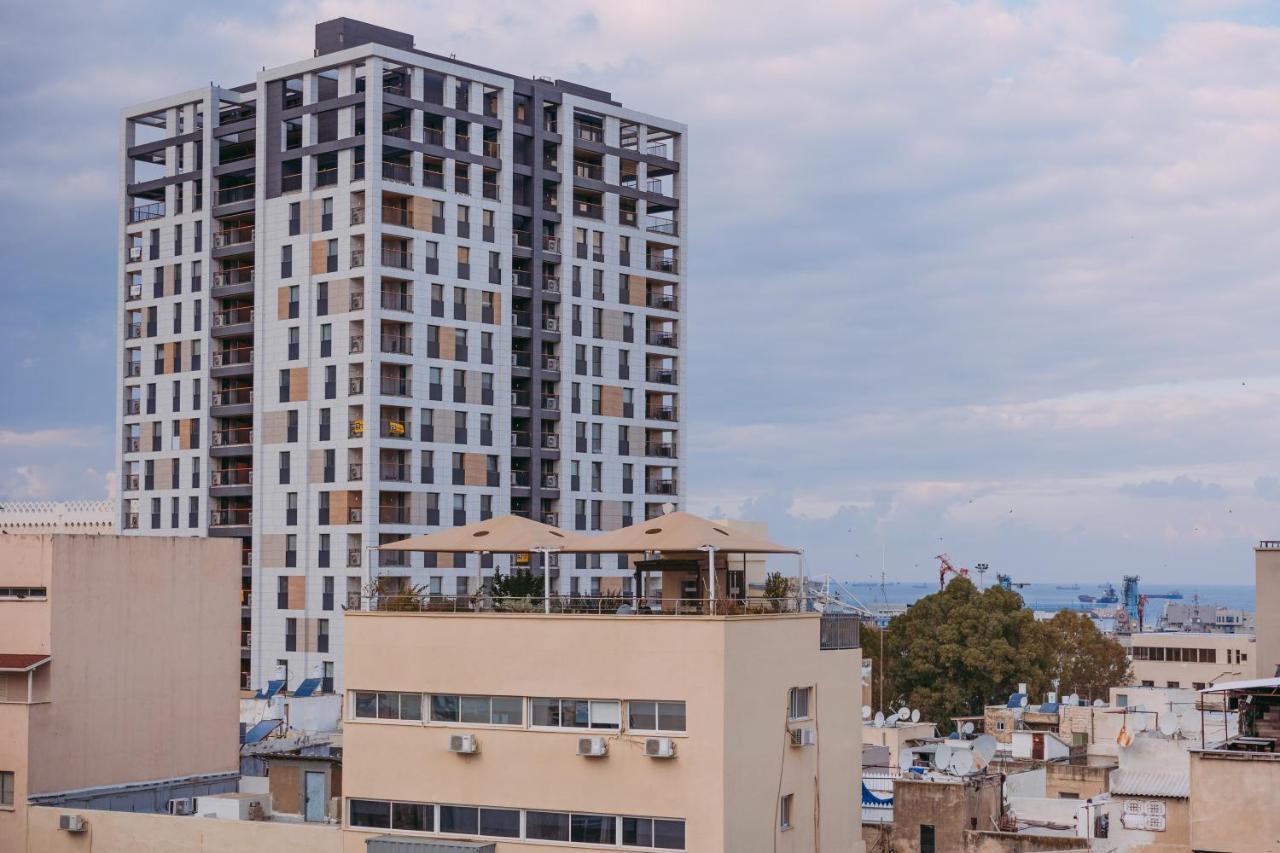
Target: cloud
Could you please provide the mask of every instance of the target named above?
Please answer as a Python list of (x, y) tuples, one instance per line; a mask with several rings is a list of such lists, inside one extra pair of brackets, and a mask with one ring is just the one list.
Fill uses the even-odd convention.
[(1118, 491), (1124, 494), (1143, 497), (1200, 500), (1223, 498), (1226, 494), (1225, 489), (1219, 484), (1192, 479), (1183, 474), (1170, 480), (1150, 480), (1140, 483), (1123, 484)]
[[(101, 472), (113, 469), (114, 335), (118, 287), (110, 284), (118, 234), (115, 192), (118, 107), (213, 81), (230, 86), (251, 80), (256, 70), (310, 56), (312, 23), (345, 14), (416, 34), (419, 48), (521, 73), (547, 74), (611, 91), (624, 105), (689, 122), (689, 305), (685, 479), (690, 507), (766, 517), (831, 573), (879, 571), (846, 558), (885, 543), (891, 569), (925, 578), (939, 546), (1014, 569), (1015, 576), (1113, 575), (1139, 561), (1186, 582), (1213, 565), (1218, 577), (1251, 580), (1251, 542), (1266, 533), (1276, 485), (1257, 485), (1280, 394), (1277, 288), (1280, 284), (1280, 179), (1272, 165), (1280, 139), (1280, 35), (1274, 4), (1228, 0), (1120, 4), (1107, 0), (871, 0), (855, 3), (708, 2), (627, 4), (573, 0), (553, 5), (355, 0), (187, 6), (137, 1), (128, 15), (59, 3), (33, 7), (0, 32), (6, 75), (0, 110), (25, 119), (0, 126), (0, 156), (24, 166), (0, 176), (0, 191), (16, 202), (0, 210), (9, 333), (0, 338), (0, 389), (7, 404), (0, 413), (0, 488), (26, 488), (18, 467), (54, 493), (101, 489)], [(111, 98), (85, 95), (88, 78)]]
[(1254, 492), (1257, 497), (1269, 501), (1275, 501), (1280, 500), (1280, 477), (1272, 476), (1271, 475), (1258, 477), (1254, 482)]

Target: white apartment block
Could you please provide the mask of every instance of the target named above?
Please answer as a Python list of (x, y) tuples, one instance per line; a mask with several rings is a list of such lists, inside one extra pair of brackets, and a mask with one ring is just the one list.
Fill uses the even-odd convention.
[[(476, 593), (476, 579), (526, 557), (377, 554), (371, 546), (512, 511), (572, 530), (609, 530), (656, 514), (682, 497), (686, 130), (683, 124), (625, 109), (607, 93), (564, 81), (518, 77), (413, 49), (413, 36), (347, 19), (317, 24), (315, 57), (262, 72), (246, 86), (199, 88), (127, 109), (122, 112), (120, 299), (119, 512), (121, 532), (142, 535), (204, 535), (240, 538), (243, 557), (242, 687), (260, 689), (284, 667), (289, 687), (314, 674), (341, 690), (342, 611), (348, 595), (373, 582), (421, 586), (441, 596)], [(624, 556), (558, 565), (553, 580), (561, 594), (590, 595), (631, 585)]]

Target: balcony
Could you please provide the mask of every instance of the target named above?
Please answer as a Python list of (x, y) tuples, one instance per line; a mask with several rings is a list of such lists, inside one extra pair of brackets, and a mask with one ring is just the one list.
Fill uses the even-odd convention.
[(215, 272), (213, 283), (214, 287), (223, 287), (241, 285), (253, 285), (255, 278), (254, 267), (238, 267)]
[(573, 211), (576, 216), (598, 220), (604, 220), (604, 209), (601, 204), (577, 199), (573, 199)]
[(674, 442), (666, 442), (650, 441), (645, 443), (645, 452), (647, 456), (669, 458), (676, 458), (676, 446)]
[(324, 169), (318, 169), (315, 173), (315, 182), (314, 186), (318, 188), (337, 185), (338, 179), (338, 169), (335, 167)]
[(125, 491), (135, 491), (139, 489), (140, 485), (140, 478), (138, 474), (123, 474), (121, 480), (121, 488)]
[(379, 522), (383, 524), (409, 524), (409, 508), (405, 506), (379, 506)]
[(543, 512), (541, 516), (542, 523), (555, 527), (558, 526), (558, 513), (552, 512)]
[(215, 509), (210, 512), (210, 527), (247, 526), (252, 523), (252, 510), (248, 508), (234, 508), (232, 509)]
[(410, 426), (407, 421), (387, 420), (380, 421), (380, 435), (385, 438), (409, 439)]
[(408, 355), (412, 355), (412, 337), (408, 335), (400, 335), (383, 333), (380, 340), (381, 352), (389, 354)]
[(211, 405), (216, 406), (228, 406), (252, 404), (253, 400), (253, 388), (235, 388), (218, 391), (214, 391), (211, 396)]
[(646, 294), (646, 303), (647, 307), (657, 309), (673, 311), (678, 310), (678, 305), (676, 297), (672, 295), (661, 293), (650, 292)]
[(596, 143), (604, 143), (604, 132), (601, 126), (575, 121), (574, 124), (574, 136), (585, 141)]
[(352, 249), (350, 253), (350, 268), (355, 269), (363, 267), (365, 263), (364, 249)]
[(411, 379), (407, 378), (391, 377), (382, 377), (380, 381), (381, 394), (389, 396), (408, 397), (412, 397), (412, 384)]
[(555, 433), (543, 433), (541, 437), (541, 447), (545, 449), (558, 450), (560, 446), (559, 439), (559, 435)]
[(353, 206), (350, 211), (350, 224), (354, 226), (364, 224), (366, 219), (365, 208), (362, 206)]
[(513, 247), (527, 249), (532, 249), (533, 243), (531, 232), (520, 230), (513, 230), (512, 237)]
[(561, 288), (560, 279), (554, 276), (544, 275), (542, 278), (542, 288), (545, 292), (552, 293), (561, 293)]
[(252, 323), (254, 319), (254, 309), (251, 305), (246, 307), (234, 308), (213, 313), (213, 327), (224, 327)]
[(252, 225), (233, 228), (226, 228), (214, 235), (214, 248), (225, 248), (233, 246), (249, 244), (253, 242), (255, 235), (255, 229)]
[(354, 354), (362, 353), (364, 350), (364, 340), (362, 335), (352, 335), (349, 339), (349, 353)]
[(348, 466), (348, 481), (357, 482), (362, 481), (363, 477), (363, 463), (350, 463)]
[(382, 206), (382, 215), (384, 224), (394, 225), (406, 228), (414, 228), (412, 210), (405, 208), (388, 205)]
[(669, 479), (653, 478), (646, 480), (646, 493), (650, 494), (667, 495), (675, 495), (677, 492), (677, 484), (675, 479)]
[(648, 344), (654, 346), (659, 346), (673, 348), (677, 347), (677, 339), (674, 332), (651, 329), (647, 331), (646, 338)]
[(662, 384), (677, 384), (677, 371), (673, 368), (651, 367), (646, 369), (646, 378), (648, 382)]
[(677, 258), (650, 254), (646, 256), (646, 268), (649, 270), (674, 275), (678, 273), (678, 263)]
[(255, 185), (251, 183), (217, 190), (215, 194), (215, 205), (224, 205), (253, 200), (255, 193)]
[(543, 370), (557, 372), (559, 371), (559, 357), (554, 355), (548, 355), (544, 354), (541, 358), (541, 365)]
[(381, 307), (384, 309), (397, 311), (412, 312), (413, 308), (412, 294), (395, 291), (387, 291), (385, 290), (381, 292)]
[(669, 236), (678, 236), (678, 223), (673, 219), (669, 219), (650, 215), (646, 217), (646, 231)]
[(542, 238), (543, 247), (543, 251), (552, 254), (561, 254), (561, 242), (558, 236), (551, 234), (544, 234)]
[(129, 209), (129, 214), (128, 219), (130, 223), (134, 223), (143, 222), (164, 217), (166, 213), (164, 202), (156, 202), (149, 204), (136, 206)]
[(602, 164), (576, 160), (574, 162), (574, 173), (575, 177), (580, 177), (598, 181), (604, 181), (604, 168)]
[(253, 472), (252, 467), (242, 467), (222, 469), (215, 469), (210, 472), (211, 486), (216, 487), (252, 485), (253, 481)]
[(390, 464), (384, 463), (380, 467), (380, 480), (390, 482), (412, 482), (410, 466), (403, 464), (394, 463)]
[(382, 265), (398, 269), (413, 270), (413, 256), (411, 252), (394, 249), (383, 248), (381, 251), (381, 261)]
[(245, 446), (252, 443), (253, 435), (253, 427), (237, 427), (225, 429), (214, 430), (211, 437), (213, 447)]
[(211, 366), (215, 368), (242, 365), (252, 365), (254, 352), (253, 347), (239, 347), (220, 350), (213, 353), (211, 359)]
[(387, 161), (383, 161), (382, 166), (382, 175), (385, 180), (401, 183), (409, 184), (413, 184), (413, 171), (410, 165)]
[(651, 420), (674, 421), (677, 419), (677, 410), (675, 406), (649, 406), (646, 410), (646, 417)]

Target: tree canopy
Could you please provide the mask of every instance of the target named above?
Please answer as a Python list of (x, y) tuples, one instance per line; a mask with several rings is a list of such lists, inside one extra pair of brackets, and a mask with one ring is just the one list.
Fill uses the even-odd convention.
[[(1104, 695), (1108, 687), (1124, 683), (1129, 670), (1122, 646), (1100, 633), (1087, 616), (1064, 611), (1047, 622), (1037, 622), (1018, 593), (995, 585), (980, 592), (967, 578), (954, 578), (943, 591), (924, 597), (894, 619), (884, 631), (864, 630), (863, 653), (872, 660), (872, 693), (876, 706), (887, 712), (904, 704), (920, 709), (925, 718), (943, 724), (949, 717), (980, 714), (985, 705), (1004, 702), (1022, 681), (1035, 696), (1043, 696), (1057, 677), (1060, 693), (1076, 692), (1088, 697)], [(881, 641), (883, 645), (883, 697), (880, 679)]]

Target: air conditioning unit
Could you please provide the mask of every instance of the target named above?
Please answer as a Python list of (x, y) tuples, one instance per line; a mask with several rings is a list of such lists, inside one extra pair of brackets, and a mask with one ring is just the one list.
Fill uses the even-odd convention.
[(478, 752), (478, 744), (474, 735), (468, 734), (456, 734), (449, 737), (449, 751), (460, 754), (474, 754)]
[(559, 445), (559, 435), (552, 433), (543, 434), (543, 442), (545, 448), (552, 449), (558, 449)]
[(350, 306), (351, 310), (361, 310), (363, 307), (363, 293), (353, 293), (350, 297)]
[(59, 816), (59, 830), (76, 833), (84, 832), (86, 829), (86, 822), (82, 816), (74, 814), (63, 814)]
[(666, 737), (653, 737), (645, 739), (644, 748), (644, 753), (647, 757), (665, 759), (674, 758), (676, 753), (674, 741), (670, 738)]
[(137, 262), (142, 260), (143, 254), (142, 246), (135, 246), (129, 248), (129, 260), (132, 262)]
[(559, 370), (558, 362), (558, 358), (554, 356), (544, 356), (544, 366), (546, 370)]
[(349, 466), (349, 475), (348, 479), (352, 481), (358, 481), (362, 479), (362, 465), (353, 464)]
[(168, 800), (167, 807), (168, 813), (172, 815), (191, 815), (193, 811), (191, 798), (177, 798)]
[(542, 487), (548, 489), (558, 489), (558, 474), (544, 474), (542, 477)]
[(795, 748), (814, 746), (816, 745), (816, 733), (814, 729), (808, 728), (798, 728), (790, 731), (790, 745)]
[(544, 318), (544, 329), (548, 331), (555, 332), (559, 332), (559, 325), (558, 318), (549, 316)]
[(602, 757), (606, 755), (608, 750), (607, 741), (602, 737), (581, 737), (577, 739), (577, 755), (587, 757)]

